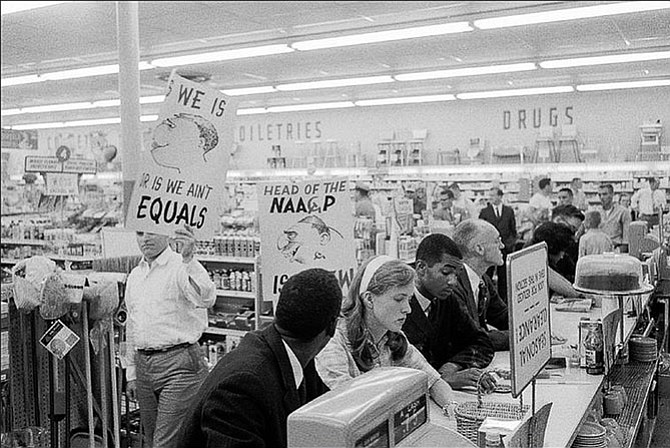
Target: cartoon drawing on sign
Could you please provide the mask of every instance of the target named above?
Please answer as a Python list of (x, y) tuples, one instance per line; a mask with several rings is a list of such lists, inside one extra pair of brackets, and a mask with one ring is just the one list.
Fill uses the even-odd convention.
[(334, 235), (343, 238), (342, 234), (337, 230), (329, 226), (319, 217), (315, 215), (308, 215), (282, 232), (277, 241), (277, 248), (282, 254), (286, 258), (291, 262), (310, 265), (323, 260), (327, 258), (324, 252), (325, 248), (330, 244)]
[(219, 138), (218, 133), (213, 124), (201, 116), (187, 113), (176, 113), (162, 121), (154, 130), (151, 145), (151, 156), (158, 165), (177, 170), (180, 174), (183, 168), (188, 167), (198, 170), (200, 166), (199, 160), (207, 164), (206, 155), (218, 146)]

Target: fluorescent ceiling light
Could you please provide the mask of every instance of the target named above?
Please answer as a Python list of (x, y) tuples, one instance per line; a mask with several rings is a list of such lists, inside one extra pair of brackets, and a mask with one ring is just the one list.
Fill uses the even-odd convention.
[[(7, 78), (3, 78), (0, 83), (4, 87), (41, 82), (52, 80), (56, 80), (75, 79), (85, 77), (114, 74), (119, 72), (119, 64), (108, 65), (91, 67), (46, 73), (39, 75), (30, 75)], [(138, 67), (139, 71), (156, 68), (146, 62), (140, 62)]]
[(661, 52), (653, 52), (609, 55), (590, 57), (543, 61), (538, 64), (545, 69), (575, 67), (593, 65), (634, 62), (665, 59), (670, 59), (670, 51), (663, 51)]
[(165, 100), (165, 95), (155, 95), (153, 96), (140, 97), (140, 101), (139, 99), (140, 104), (144, 104), (161, 103)]
[(46, 80), (36, 75), (25, 75), (27, 76), (22, 76), (7, 78), (3, 78), (0, 82), (3, 87), (7, 87), (17, 85), (27, 84), (41, 82)]
[(462, 93), (455, 95), (459, 99), (473, 99), (492, 98), (517, 96), (536, 95), (558, 93), (567, 93), (575, 91), (572, 86), (555, 86), (557, 87), (552, 87), (530, 88), (522, 89), (504, 90), (492, 91), (474, 92)]
[(372, 77), (366, 77), (342, 79), (328, 80), (307, 82), (282, 84), (275, 86), (277, 90), (284, 91), (291, 91), (315, 89), (340, 87), (351, 86), (376, 84), (394, 82), (394, 79), (390, 76), (374, 76)]
[(140, 121), (142, 122), (146, 122), (157, 121), (159, 117), (157, 114), (153, 114), (155, 115), (144, 115), (140, 116)]
[[(120, 117), (110, 117), (108, 118), (81, 120), (62, 122), (58, 122), (36, 123), (16, 125), (9, 126), (9, 129), (20, 130), (44, 129), (88, 126), (111, 124), (118, 124), (122, 121)], [(154, 121), (158, 119), (158, 115), (144, 115), (140, 117), (140, 122)]]
[(544, 23), (563, 21), (639, 12), (670, 8), (670, 2), (666, 1), (641, 1), (637, 2), (625, 2), (592, 6), (572, 8), (508, 16), (481, 19), (472, 21), (475, 27), (481, 29), (490, 29)]
[(78, 110), (89, 109), (94, 107), (93, 103), (89, 102), (80, 102), (78, 103), (70, 103), (51, 105), (37, 106), (31, 107), (21, 108), (22, 113), (41, 113), (50, 112), (65, 111)]
[(619, 89), (637, 88), (652, 87), (659, 87), (670, 86), (670, 79), (659, 79), (657, 80), (631, 81), (627, 82), (621, 82), (603, 83), (579, 85), (575, 87), (579, 91), (593, 91)]
[(21, 110), (21, 109), (16, 108), (14, 109), (7, 109), (1, 110), (0, 115), (3, 116), (7, 116), (18, 115), (22, 113)]
[(372, 106), (398, 104), (419, 103), (431, 102), (450, 101), (457, 99), (453, 94), (443, 94), (441, 95), (415, 96), (409, 97), (386, 98), (382, 99), (364, 100), (356, 101), (355, 106)]
[(67, 1), (5, 1), (3, 0), (0, 4), (1, 15), (4, 15), (23, 11), (45, 7), (65, 3), (71, 3)]
[(196, 64), (253, 57), (293, 52), (295, 50), (284, 44), (271, 45), (236, 49), (180, 56), (164, 58), (160, 58), (150, 61), (151, 66), (165, 67)]
[(102, 100), (93, 102), (92, 104), (94, 108), (100, 108), (111, 107), (120, 106), (120, 99), (111, 99), (109, 100)]
[(451, 23), (410, 28), (398, 29), (368, 33), (358, 34), (329, 38), (301, 41), (290, 44), (292, 48), (303, 51), (373, 43), (408, 39), (471, 31), (474, 29), (466, 22), (455, 22)]
[[(63, 104), (49, 105), (29, 107), (17, 109), (10, 109), (2, 110), (2, 116), (15, 115), (30, 113), (38, 113), (64, 111), (81, 110), (96, 108), (102, 108), (120, 106), (120, 99), (110, 99), (108, 100), (102, 100), (91, 102), (67, 103)], [(160, 103), (164, 101), (165, 95), (156, 95), (152, 96), (141, 97), (139, 101), (142, 104)]]
[(281, 106), (275, 106), (267, 108), (267, 112), (274, 113), (282, 112), (301, 111), (331, 109), (354, 107), (354, 103), (350, 101), (345, 101), (341, 102), (317, 103), (295, 105)]
[(474, 67), (434, 71), (411, 73), (396, 75), (393, 77), (399, 81), (413, 81), (445, 78), (465, 76), (471, 76), (491, 74), (534, 70), (537, 68), (535, 63), (518, 63), (516, 64), (507, 64), (490, 66)]
[(236, 115), (247, 115), (264, 114), (268, 112), (265, 108), (249, 108), (245, 109), (238, 109), (236, 113)]
[(223, 93), (232, 96), (247, 95), (265, 93), (272, 93), (277, 90), (272, 86), (261, 86), (259, 87), (255, 87), (232, 89), (224, 89), (220, 91)]

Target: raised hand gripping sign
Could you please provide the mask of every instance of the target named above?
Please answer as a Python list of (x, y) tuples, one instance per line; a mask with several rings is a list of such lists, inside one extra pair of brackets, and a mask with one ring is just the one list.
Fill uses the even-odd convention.
[(172, 235), (174, 229), (188, 225), (192, 227), (197, 239), (212, 239), (219, 224), (219, 209), (223, 201), (224, 187), (233, 140), (233, 128), (236, 110), (230, 99), (219, 91), (183, 78), (173, 71), (168, 82), (168, 91), (147, 147), (141, 153), (139, 175), (135, 182), (125, 222), (127, 229)]

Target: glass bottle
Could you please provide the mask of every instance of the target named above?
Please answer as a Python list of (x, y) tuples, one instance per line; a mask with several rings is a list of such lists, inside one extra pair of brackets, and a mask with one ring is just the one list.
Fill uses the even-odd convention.
[(600, 323), (595, 323), (589, 327), (585, 340), (586, 370), (588, 374), (599, 375), (604, 373), (604, 350), (602, 332), (602, 327)]

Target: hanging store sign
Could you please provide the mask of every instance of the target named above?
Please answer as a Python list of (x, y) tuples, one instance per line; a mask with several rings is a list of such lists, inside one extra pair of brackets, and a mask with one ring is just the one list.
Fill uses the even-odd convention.
[(550, 359), (551, 353), (550, 309), (549, 302), (547, 255), (547, 248), (546, 243), (539, 243), (509, 255), (507, 261), (508, 298), (510, 335), (510, 362), (512, 374), (512, 394), (516, 398), (540, 371)]
[(309, 268), (322, 268), (334, 272), (345, 294), (356, 270), (355, 243), (353, 235), (354, 221), (347, 178), (334, 178), (314, 181), (294, 182), (290, 181), (262, 182), (257, 185), (257, 192), (259, 207), (259, 222), (261, 237), (261, 257), (263, 298), (276, 304), (283, 284), (294, 274)]
[(125, 225), (127, 229), (172, 235), (175, 228), (181, 228), (185, 225), (191, 226), (197, 239), (203, 240), (212, 239), (220, 225), (219, 221), (225, 197), (225, 182), (229, 164), (230, 150), (233, 144), (233, 125), (237, 110), (230, 99), (218, 90), (190, 81), (178, 75), (173, 71), (168, 82), (168, 91), (161, 108), (158, 121), (152, 131), (148, 151), (142, 151), (137, 162), (139, 176), (136, 180), (129, 204)]
[(97, 171), (97, 164), (95, 160), (91, 159), (72, 159), (61, 161), (57, 156), (25, 156), (25, 172), (63, 173), (86, 174), (95, 174)]

